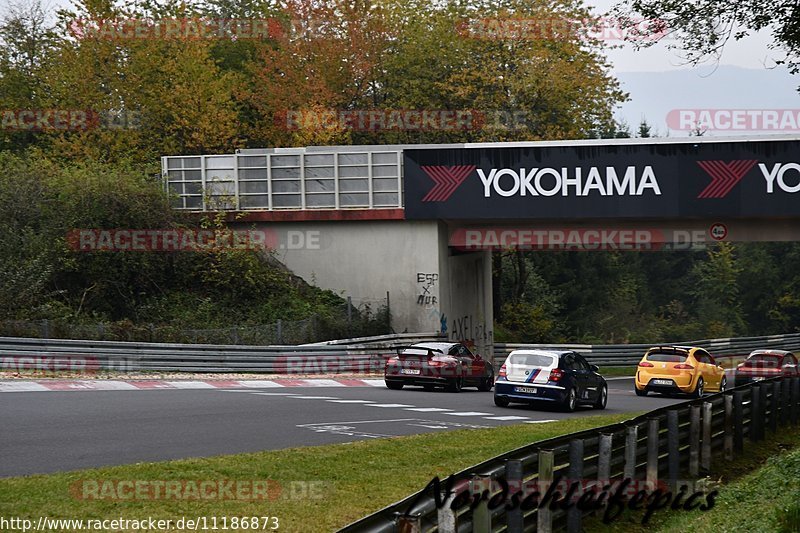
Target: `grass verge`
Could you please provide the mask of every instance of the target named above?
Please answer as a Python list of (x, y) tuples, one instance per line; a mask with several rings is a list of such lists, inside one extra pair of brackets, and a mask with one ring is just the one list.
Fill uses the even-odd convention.
[(800, 531), (800, 428), (790, 427), (779, 431), (758, 444), (746, 443), (745, 453), (730, 462), (715, 457), (709, 484), (719, 491), (714, 507), (708, 511), (660, 510), (655, 512), (647, 525), (640, 524), (644, 513), (626, 510), (618, 520), (608, 525), (602, 524), (599, 518), (585, 520), (584, 525), (587, 531), (600, 531), (610, 533), (640, 533), (649, 532), (680, 533), (690, 531), (723, 533), (744, 531), (757, 532), (795, 533)]
[(599, 373), (605, 377), (615, 377), (630, 376), (634, 376), (637, 368), (635, 364), (630, 366), (601, 366)]
[[(278, 516), (281, 532), (317, 532), (334, 530), (423, 488), (435, 476), (444, 477), (499, 454), (536, 441), (626, 420), (636, 415), (627, 414), (590, 416), (542, 424), (522, 424), (489, 429), (462, 430), (341, 444), (156, 463), (146, 463), (54, 474), (0, 479), (0, 516), (28, 518), (36, 522), (40, 516), (81, 519), (140, 519), (150, 517), (175, 520), (181, 517)], [(163, 480), (167, 481), (236, 480), (274, 480), (282, 490), (275, 499), (267, 501), (146, 499), (131, 501), (111, 499), (78, 499), (70, 490), (83, 480)], [(315, 498), (293, 489), (314, 486)]]

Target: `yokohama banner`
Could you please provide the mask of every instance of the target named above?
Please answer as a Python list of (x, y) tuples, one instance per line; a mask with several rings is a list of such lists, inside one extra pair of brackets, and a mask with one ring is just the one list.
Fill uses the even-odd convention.
[(796, 140), (764, 141), (724, 141), (694, 140), (628, 144), (589, 144), (505, 147), (405, 149), (404, 154), (405, 210), (407, 219), (485, 219), (690, 218), (800, 217), (800, 138)]

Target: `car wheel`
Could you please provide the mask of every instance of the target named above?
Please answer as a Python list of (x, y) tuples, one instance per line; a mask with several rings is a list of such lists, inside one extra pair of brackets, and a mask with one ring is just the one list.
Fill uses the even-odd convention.
[(607, 388), (604, 384), (600, 390), (598, 398), (594, 406), (597, 409), (605, 409), (607, 402)]
[(565, 401), (563, 405), (564, 410), (568, 412), (574, 412), (577, 406), (577, 392), (573, 387), (569, 392)]
[(463, 387), (463, 377), (459, 376), (454, 378), (449, 379), (447, 383), (446, 388), (449, 392), (460, 392)]
[(648, 392), (645, 388), (641, 390), (637, 388), (635, 388), (635, 392), (637, 396), (642, 397), (643, 397), (647, 396)]
[(704, 381), (702, 377), (698, 380), (693, 396), (695, 398), (702, 398), (704, 391)]
[(494, 373), (495, 372), (491, 371), (488, 377), (482, 379), (478, 386), (478, 390), (484, 392), (488, 392), (493, 388), (494, 382)]
[(508, 406), (510, 402), (507, 398), (498, 396), (494, 396), (494, 402), (496, 406), (501, 407), (508, 407)]
[(720, 383), (720, 388), (719, 390), (720, 392), (724, 392), (726, 390), (727, 386), (727, 378), (725, 377), (723, 377)]
[(386, 385), (388, 389), (395, 390), (399, 390), (403, 388), (404, 384), (401, 382), (395, 381), (385, 380)]

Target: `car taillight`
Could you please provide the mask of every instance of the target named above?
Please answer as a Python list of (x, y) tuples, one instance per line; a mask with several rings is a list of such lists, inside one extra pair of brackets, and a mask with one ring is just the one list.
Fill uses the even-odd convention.
[(687, 364), (680, 363), (682, 364), (676, 364), (673, 368), (675, 369), (688, 370), (692, 370), (695, 368), (691, 365)]
[(563, 371), (560, 369), (555, 369), (551, 370), (550, 373), (549, 380), (552, 381), (559, 381), (563, 376)]
[(651, 363), (644, 361), (638, 364), (639, 367), (653, 367), (655, 366)]
[(498, 374), (498, 378), (505, 378), (507, 377), (507, 373), (506, 366), (504, 363), (499, 370)]

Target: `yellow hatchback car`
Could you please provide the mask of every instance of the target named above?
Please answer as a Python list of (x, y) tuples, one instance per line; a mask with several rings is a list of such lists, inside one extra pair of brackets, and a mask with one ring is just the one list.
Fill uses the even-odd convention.
[(658, 346), (648, 350), (638, 365), (635, 380), (635, 391), (638, 396), (645, 396), (650, 392), (691, 394), (698, 399), (706, 392), (718, 392), (726, 390), (727, 382), (724, 368), (718, 365), (707, 351), (701, 348), (684, 346)]

